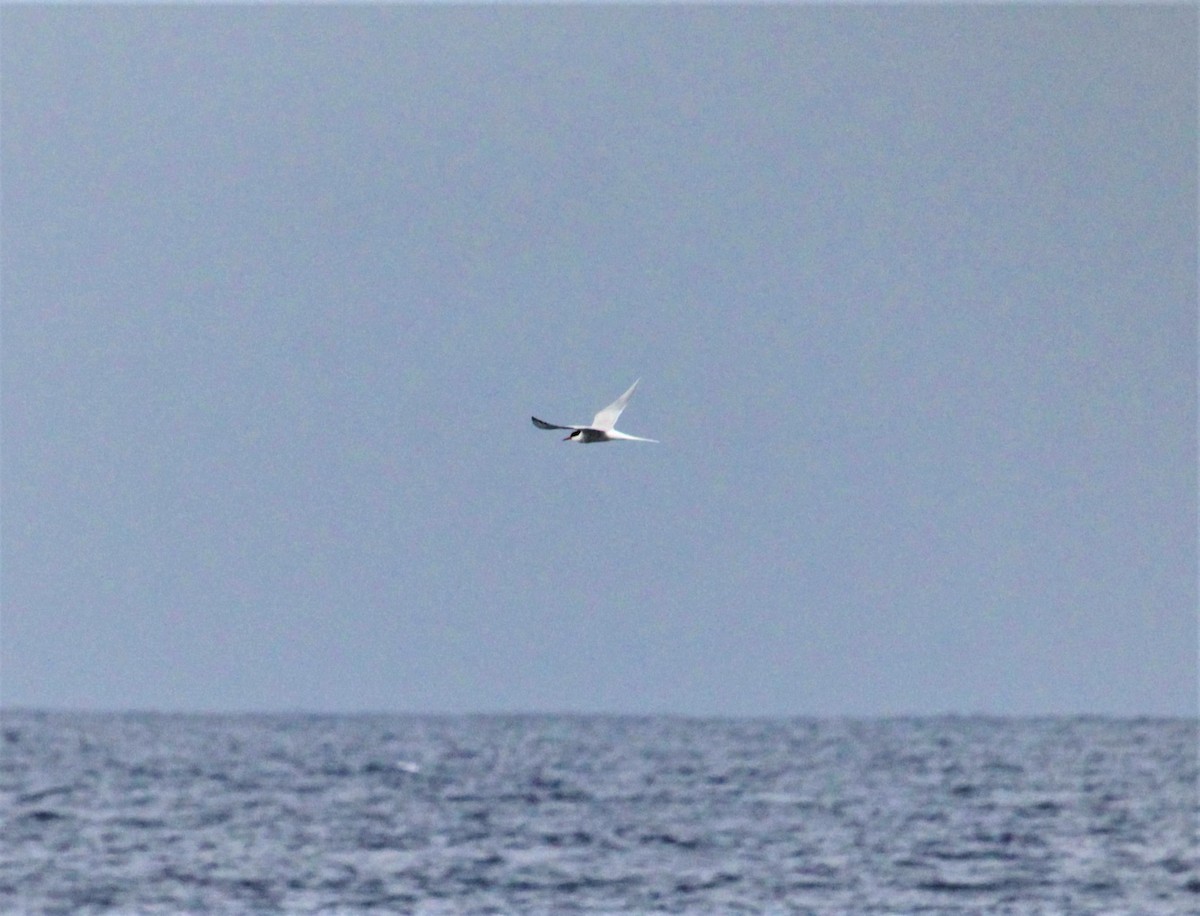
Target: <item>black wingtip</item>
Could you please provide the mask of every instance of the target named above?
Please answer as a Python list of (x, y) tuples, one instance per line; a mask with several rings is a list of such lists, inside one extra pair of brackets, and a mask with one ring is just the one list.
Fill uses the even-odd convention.
[(564, 426), (548, 423), (535, 417), (530, 417), (534, 425), (539, 428), (548, 430), (567, 429), (572, 429), (575, 427)]

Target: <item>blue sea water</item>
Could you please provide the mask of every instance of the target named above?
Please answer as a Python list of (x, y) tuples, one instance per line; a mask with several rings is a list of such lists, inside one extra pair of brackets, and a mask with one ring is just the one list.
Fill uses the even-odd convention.
[(1030, 719), (758, 720), (544, 716), (419, 717), (214, 716), (3, 712), (0, 742), (0, 912), (13, 913), (1167, 913), (1200, 912), (1200, 856), (1197, 849), (1197, 721), (1187, 720)]

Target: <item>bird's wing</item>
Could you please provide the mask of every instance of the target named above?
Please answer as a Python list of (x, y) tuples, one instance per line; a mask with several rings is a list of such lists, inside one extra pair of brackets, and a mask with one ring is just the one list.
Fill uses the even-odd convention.
[(574, 426), (561, 426), (548, 423), (535, 417), (531, 417), (533, 424), (537, 427), (541, 429), (551, 430), (556, 429), (578, 429), (582, 427)]
[(592, 424), (593, 428), (610, 431), (614, 428), (619, 417), (641, 379), (639, 379), (619, 398), (596, 414)]

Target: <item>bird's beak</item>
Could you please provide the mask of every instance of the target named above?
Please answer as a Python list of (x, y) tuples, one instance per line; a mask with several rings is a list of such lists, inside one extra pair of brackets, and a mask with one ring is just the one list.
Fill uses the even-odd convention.
[(561, 441), (569, 441), (574, 436), (574, 432), (566, 437)]

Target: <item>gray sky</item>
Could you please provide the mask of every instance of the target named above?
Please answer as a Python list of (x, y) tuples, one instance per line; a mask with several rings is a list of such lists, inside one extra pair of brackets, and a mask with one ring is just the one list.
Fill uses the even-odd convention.
[[(1197, 10), (1191, 6), (74, 8), (6, 6), (2, 9), (3, 603), (0, 688), (4, 705), (227, 710), (588, 711), (707, 714), (1196, 713)], [(528, 421), (584, 422), (641, 376), (620, 428), (663, 441), (576, 447)]]

